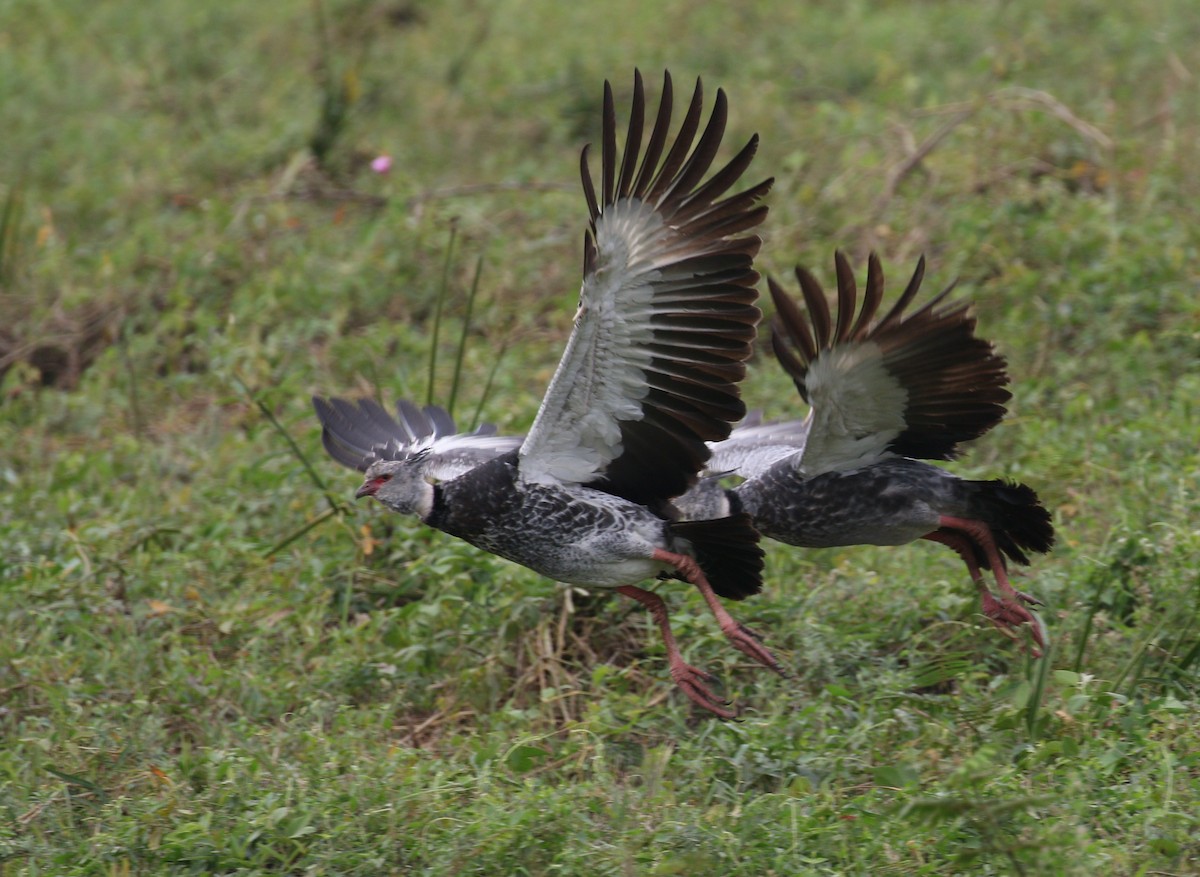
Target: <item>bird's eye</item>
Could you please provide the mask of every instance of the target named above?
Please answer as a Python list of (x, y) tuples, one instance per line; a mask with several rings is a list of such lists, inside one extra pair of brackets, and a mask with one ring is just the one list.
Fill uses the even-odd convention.
[(378, 477), (378, 481), (383, 482), (389, 481), (392, 477), (392, 473), (386, 473)]

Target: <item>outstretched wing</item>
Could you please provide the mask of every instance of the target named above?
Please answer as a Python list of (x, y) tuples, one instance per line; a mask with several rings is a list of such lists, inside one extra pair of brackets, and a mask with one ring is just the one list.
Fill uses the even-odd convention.
[(796, 268), (809, 318), (773, 279), (768, 283), (776, 309), (771, 341), (777, 358), (812, 409), (800, 469), (809, 475), (867, 464), (889, 454), (926, 459), (953, 459), (959, 443), (981, 436), (1003, 418), (1008, 399), (1006, 363), (989, 342), (974, 335), (976, 322), (967, 302), (944, 303), (949, 287), (913, 313), (904, 314), (919, 290), (925, 269), (922, 257), (905, 291), (882, 319), (876, 317), (883, 298), (883, 273), (877, 256), (871, 255), (864, 298), (856, 318), (857, 290), (852, 270), (842, 253), (835, 254), (838, 287), (836, 325), (822, 287), (807, 270)]
[(761, 239), (741, 234), (762, 222), (768, 209), (758, 203), (770, 188), (771, 179), (722, 200), (750, 164), (758, 144), (755, 136), (730, 162), (702, 183), (720, 146), (727, 118), (726, 96), (718, 90), (711, 119), (692, 150), (701, 115), (702, 91), (699, 81), (673, 146), (666, 148), (672, 112), (671, 78), (666, 74), (658, 113), (643, 154), (644, 93), (640, 74), (635, 74), (633, 104), (623, 155), (617, 168), (616, 124), (611, 86), (605, 84), (601, 188), (598, 201), (584, 150), (580, 168), (592, 223), (585, 238), (584, 277), (574, 330), (520, 454), (520, 476), (532, 482), (587, 484), (646, 505), (683, 493), (709, 456), (705, 442), (723, 439), (746, 412), (737, 392), (761, 314), (755, 306), (757, 276), (751, 264)]
[(521, 437), (495, 436), (495, 427), (485, 424), (470, 433), (456, 433), (453, 419), (444, 409), (431, 405), (420, 408), (404, 399), (396, 402), (397, 418), (393, 418), (383, 407), (369, 399), (347, 400), (336, 398), (325, 399), (313, 396), (313, 406), (322, 425), (322, 442), (329, 455), (340, 464), (363, 472), (377, 460), (401, 460), (426, 452), (426, 474), (436, 480), (452, 479), (520, 445)]

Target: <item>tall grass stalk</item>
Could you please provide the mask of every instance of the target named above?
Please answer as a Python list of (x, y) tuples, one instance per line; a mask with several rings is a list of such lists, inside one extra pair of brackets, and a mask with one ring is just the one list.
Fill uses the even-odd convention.
[(481, 277), (483, 259), (481, 255), (477, 258), (473, 278), (466, 302), (455, 362), (450, 393), (446, 408), (453, 417), (462, 373), (463, 363), (471, 329), (473, 312)]
[(425, 405), (433, 405), (439, 344), (442, 318), (445, 302), (449, 295), (449, 279), (457, 233), (457, 222), (451, 221), (449, 238), (447, 243), (440, 283), (434, 302), (434, 319), (431, 332), (427, 374), (427, 385), (425, 397)]

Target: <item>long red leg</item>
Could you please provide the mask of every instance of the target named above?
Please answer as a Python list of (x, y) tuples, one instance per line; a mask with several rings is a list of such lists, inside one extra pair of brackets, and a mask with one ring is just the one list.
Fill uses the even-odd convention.
[(759, 663), (782, 675), (786, 673), (771, 652), (762, 645), (762, 637), (733, 618), (720, 602), (699, 565), (694, 558), (656, 549), (653, 558), (671, 565), (699, 590), (719, 624), (722, 631), (733, 646)]
[[(975, 547), (967, 536), (949, 529), (932, 531), (921, 538), (947, 545), (957, 552), (968, 568), (970, 574), (984, 598), (984, 603), (1000, 603), (987, 589), (983, 579), (982, 572), (976, 559), (977, 555)], [(1013, 588), (1012, 592), (1023, 603), (1029, 605), (1044, 605), (1042, 600)], [(1002, 569), (1006, 570), (1003, 556), (1000, 555)]]
[[(1046, 645), (1039, 620), (1022, 604), (1036, 604), (1040, 601), (1015, 589), (1009, 581), (1005, 564), (988, 526), (980, 521), (949, 516), (939, 516), (941, 529), (923, 537), (947, 545), (961, 555), (980, 591), (984, 614), (1001, 630), (1024, 623), (1029, 624), (1036, 647), (1032, 650), (1035, 657), (1040, 657)], [(982, 549), (1001, 594), (1000, 599), (995, 598), (983, 584), (981, 572), (975, 560), (974, 545)]]
[(618, 592), (639, 602), (647, 608), (660, 629), (666, 648), (671, 676), (686, 696), (698, 705), (725, 719), (735, 719), (738, 713), (723, 706), (726, 702), (718, 700), (708, 689), (704, 683), (716, 681), (712, 675), (686, 663), (683, 659), (671, 630), (666, 604), (658, 595), (636, 586), (629, 585), (617, 588)]

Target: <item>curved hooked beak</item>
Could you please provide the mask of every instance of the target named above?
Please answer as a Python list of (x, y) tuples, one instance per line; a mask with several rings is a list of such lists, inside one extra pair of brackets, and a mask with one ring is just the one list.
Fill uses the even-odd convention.
[(355, 491), (355, 498), (360, 499), (367, 496), (374, 496), (378, 489), (380, 483), (376, 480), (366, 481)]

